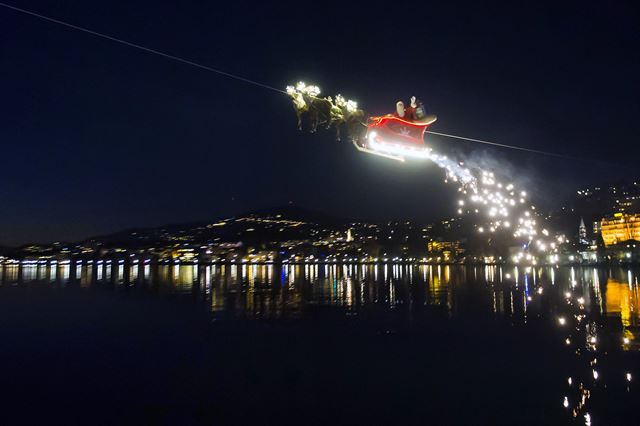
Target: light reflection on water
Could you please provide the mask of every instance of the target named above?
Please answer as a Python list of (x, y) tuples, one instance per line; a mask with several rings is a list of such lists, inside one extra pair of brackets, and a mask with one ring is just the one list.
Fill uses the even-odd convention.
[[(187, 264), (152, 265), (117, 261), (100, 262), (13, 264), (0, 265), (0, 284), (5, 285), (52, 283), (63, 286), (77, 284), (83, 287), (95, 285), (112, 284), (128, 287), (156, 287), (166, 292), (203, 294), (203, 300), (240, 295), (244, 301), (239, 304), (254, 305), (250, 297), (260, 297), (266, 304), (282, 299), (300, 315), (308, 305), (326, 305), (355, 310), (374, 304), (382, 304), (389, 308), (418, 303), (445, 307), (454, 315), (471, 303), (475, 311), (484, 311), (525, 321), (529, 307), (544, 297), (550, 298), (556, 309), (565, 309), (564, 303), (560, 303), (554, 298), (561, 296), (569, 307), (574, 305), (570, 300), (582, 298), (584, 313), (619, 318), (625, 334), (635, 334), (638, 327), (640, 300), (637, 274), (632, 269), (560, 268), (528, 268), (489, 266), (468, 267), (440, 265), (372, 264), (222, 264), (199, 265)], [(292, 314), (291, 310), (283, 311), (268, 309), (273, 317)], [(243, 312), (248, 316), (263, 317), (263, 312), (257, 310)], [(212, 312), (224, 309), (212, 303)], [(467, 300), (470, 290), (475, 291), (473, 300)], [(639, 349), (637, 345), (631, 344), (625, 348), (632, 350)], [(459, 286), (473, 282), (473, 288)]]
[(471, 281), (484, 287), (482, 296), (473, 303), (481, 306), (489, 301), (485, 308), (493, 313), (525, 318), (528, 306), (550, 289), (552, 293), (563, 295), (572, 291), (585, 298), (584, 309), (589, 312), (598, 312), (606, 316), (619, 317), (623, 326), (632, 329), (637, 327), (639, 298), (638, 279), (634, 271), (621, 269), (571, 268), (510, 268), (497, 266), (473, 267), (391, 264), (366, 265), (348, 264), (293, 264), (283, 265), (243, 264), (215, 265), (170, 264), (166, 265), (130, 264), (119, 261), (69, 264), (6, 264), (0, 266), (0, 284), (7, 285), (52, 282), (60, 285), (79, 284), (83, 286), (106, 284), (119, 284), (125, 286), (156, 286), (168, 292), (212, 294), (216, 292), (254, 294), (269, 288), (271, 294), (281, 293), (283, 288), (306, 294), (298, 308), (302, 309), (306, 304), (336, 305), (350, 308), (375, 303), (386, 303), (391, 307), (409, 302), (409, 298), (423, 297), (426, 304), (445, 306), (456, 312), (456, 304), (467, 303), (457, 295), (458, 284)]
[(426, 312), (436, 312), (444, 318), (492, 317), (525, 328), (530, 320), (544, 321), (550, 335), (566, 348), (572, 360), (562, 381), (566, 383), (566, 393), (558, 403), (566, 408), (569, 417), (586, 422), (591, 420), (590, 401), (594, 392), (607, 386), (626, 386), (628, 392), (638, 374), (634, 364), (607, 365), (607, 354), (639, 352), (640, 300), (637, 270), (617, 268), (536, 268), (485, 266), (470, 267), (439, 265), (373, 264), (199, 264), (177, 264), (155, 265), (113, 261), (0, 265), (0, 283), (3, 287), (39, 285), (155, 289), (161, 293), (196, 296), (197, 301), (207, 304), (215, 319), (292, 319), (304, 317), (307, 312), (320, 308), (332, 308), (350, 315), (366, 314), (374, 311), (399, 312), (408, 318)]

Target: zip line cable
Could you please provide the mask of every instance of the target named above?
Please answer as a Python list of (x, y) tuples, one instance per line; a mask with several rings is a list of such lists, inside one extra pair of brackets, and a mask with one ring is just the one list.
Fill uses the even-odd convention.
[[(272, 86), (218, 69), (147, 47), (79, 26), (11, 5), (0, 2), (0, 6), (50, 22), (124, 45), (179, 62), (223, 76), (287, 95), (287, 92)], [(625, 166), (593, 159), (588, 159), (569, 156), (551, 152), (510, 145), (483, 140), (430, 131), (426, 131), (426, 133), (444, 137), (458, 139), (483, 144), (544, 155), (580, 161), (589, 161), (621, 167)]]
[(150, 53), (161, 56), (165, 58), (180, 62), (224, 76), (281, 93), (286, 94), (286, 91), (246, 78), (217, 69), (188, 60), (134, 43), (105, 34), (49, 17), (4, 3), (0, 2), (0, 6), (19, 12), (80, 31), (102, 38)]
[(598, 163), (605, 165), (613, 166), (630, 169), (632, 168), (623, 164), (594, 159), (571, 156), (552, 152), (539, 150), (523, 147), (503, 144), (495, 142), (477, 139), (454, 135), (442, 133), (426, 130), (425, 133), (431, 134), (444, 137), (463, 140), (467, 141), (510, 149), (528, 152), (536, 154), (549, 156), (576, 161), (584, 161)]
[(550, 155), (559, 157), (564, 158), (575, 158), (566, 155), (554, 153), (538, 150), (522, 147), (508, 145), (489, 141), (482, 140), (459, 136), (442, 133), (431, 131), (426, 130), (425, 133), (451, 138), (459, 139), (473, 142), (485, 144), (501, 147), (524, 151), (540, 154)]
[(523, 151), (562, 158), (569, 159), (577, 160), (581, 160), (580, 158), (556, 153), (522, 147), (504, 144), (488, 141), (459, 136), (442, 133), (426, 130), (425, 133), (427, 133), (439, 136), (463, 140), (506, 148)]

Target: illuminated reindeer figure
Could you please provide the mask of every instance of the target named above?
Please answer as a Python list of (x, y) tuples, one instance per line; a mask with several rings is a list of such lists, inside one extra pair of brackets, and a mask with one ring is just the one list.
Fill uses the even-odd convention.
[(319, 98), (320, 90), (317, 86), (307, 86), (304, 82), (300, 82), (294, 87), (289, 85), (286, 90), (292, 100), (298, 121), (298, 129), (302, 131), (303, 119), (308, 116), (310, 132), (315, 133), (319, 125), (324, 125), (327, 129), (331, 127), (335, 119), (335, 106), (330, 97), (326, 98)]
[(366, 132), (368, 114), (357, 107), (357, 103), (346, 99), (341, 95), (337, 95), (335, 101), (330, 97), (319, 98), (320, 90), (317, 86), (307, 85), (301, 81), (294, 86), (288, 86), (286, 90), (292, 100), (293, 105), (297, 118), (297, 125), (299, 130), (303, 130), (303, 120), (308, 119), (310, 133), (316, 132), (319, 125), (323, 125), (327, 129), (334, 125), (336, 129), (336, 138), (339, 142), (342, 138), (342, 127), (346, 127), (348, 138), (353, 142), (360, 142)]
[(368, 115), (365, 111), (357, 108), (357, 103), (351, 100), (346, 100), (342, 95), (338, 94), (336, 97), (336, 107), (340, 112), (339, 117), (335, 121), (337, 141), (341, 141), (341, 127), (345, 124), (348, 138), (353, 142), (359, 142), (361, 138), (363, 138), (366, 132)]
[[(297, 119), (297, 126), (298, 130), (302, 130), (302, 121), (304, 116), (309, 113), (309, 107), (306, 102), (304, 97), (302, 91), (298, 90), (292, 86), (288, 86), (286, 89), (287, 94), (291, 97), (293, 104), (294, 109), (296, 113)], [(301, 82), (297, 84), (300, 86)]]

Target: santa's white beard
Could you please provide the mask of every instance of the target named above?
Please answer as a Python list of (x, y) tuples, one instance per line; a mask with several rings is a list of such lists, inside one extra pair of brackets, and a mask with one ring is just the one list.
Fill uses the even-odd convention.
[(405, 113), (404, 105), (402, 104), (397, 104), (396, 108), (398, 116), (400, 117), (404, 117)]

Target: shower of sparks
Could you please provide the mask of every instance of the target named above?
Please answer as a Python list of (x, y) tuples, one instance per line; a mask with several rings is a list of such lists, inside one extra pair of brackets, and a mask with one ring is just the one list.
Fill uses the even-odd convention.
[[(479, 233), (495, 233), (502, 231), (511, 232), (516, 240), (528, 249), (514, 256), (513, 261), (517, 263), (522, 260), (528, 260), (535, 264), (535, 257), (532, 253), (557, 253), (557, 244), (565, 241), (563, 235), (550, 239), (550, 232), (540, 226), (535, 206), (528, 199), (528, 194), (526, 190), (518, 189), (514, 183), (504, 183), (497, 180), (493, 172), (480, 169), (467, 167), (463, 162), (457, 162), (450, 159), (446, 156), (431, 153), (429, 159), (445, 170), (445, 183), (457, 183), (459, 195), (457, 214), (462, 215), (473, 215), (475, 219), (475, 226)], [(550, 255), (551, 261), (558, 256)]]

